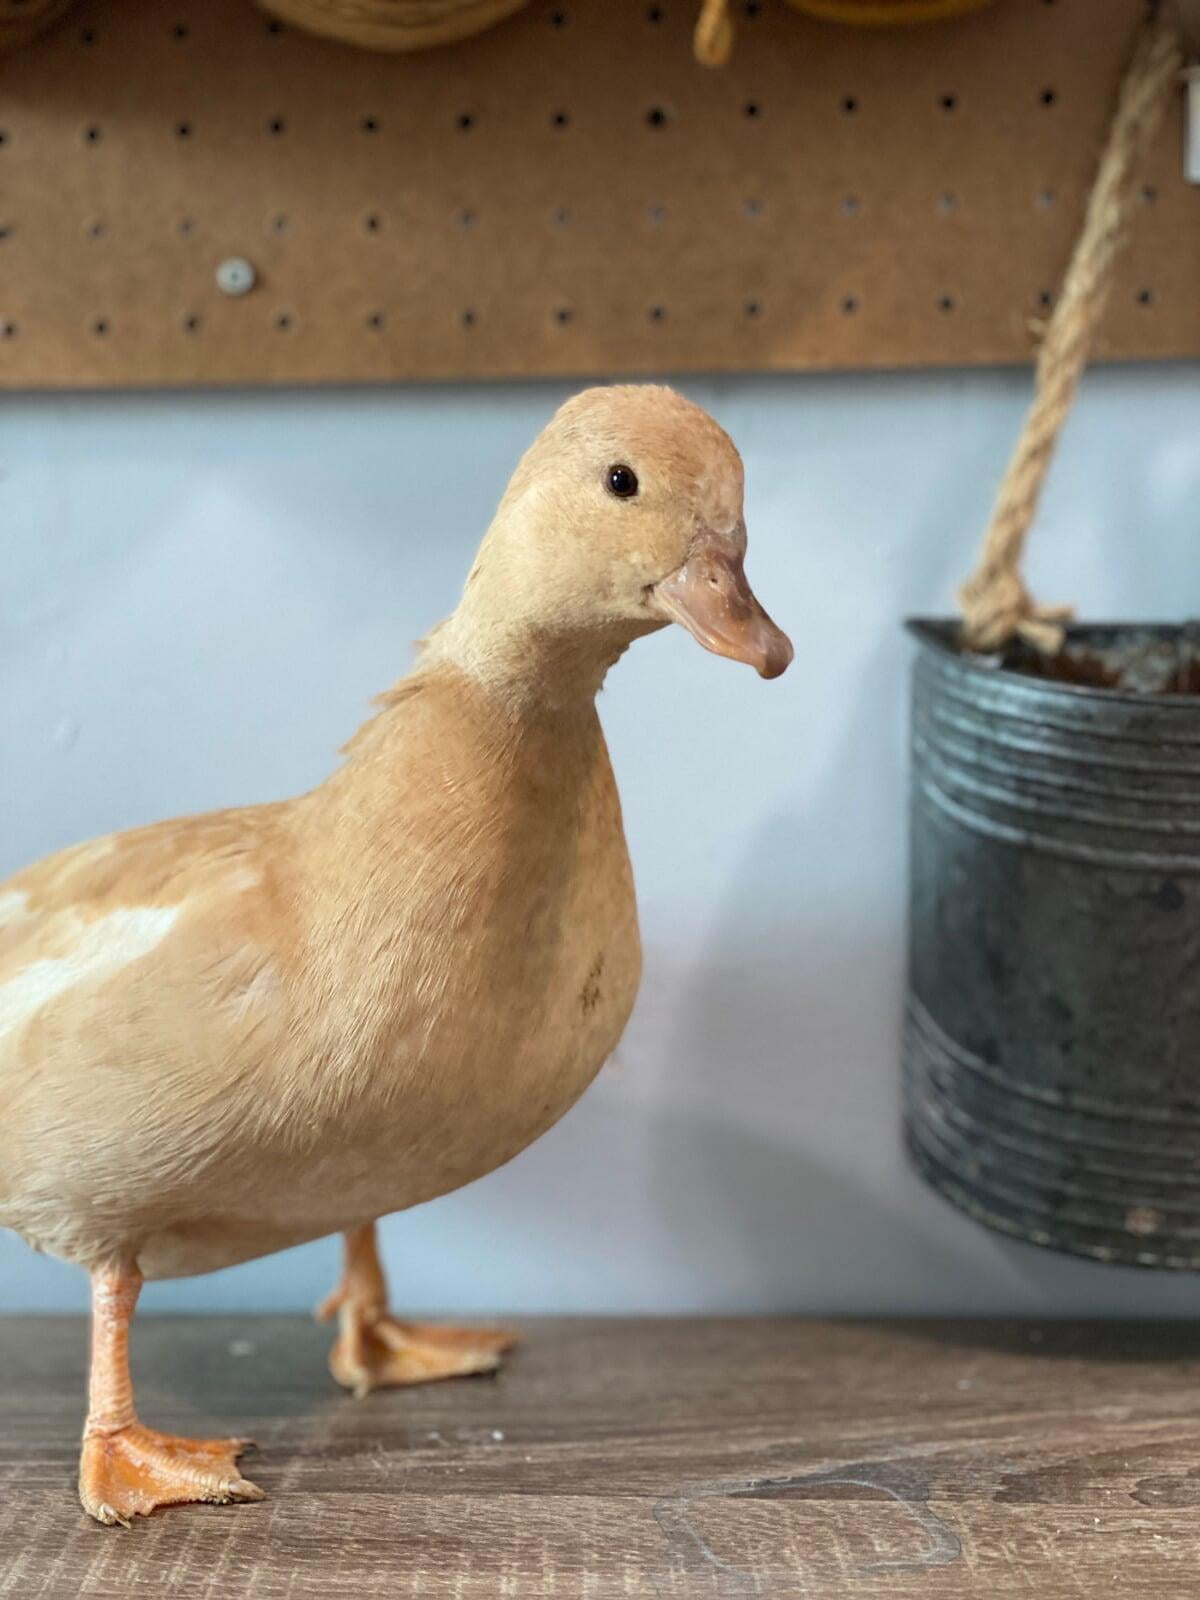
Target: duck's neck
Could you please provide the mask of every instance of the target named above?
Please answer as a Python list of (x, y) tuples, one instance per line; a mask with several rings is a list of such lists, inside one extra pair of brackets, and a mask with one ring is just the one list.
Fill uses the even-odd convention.
[(458, 608), (434, 633), (427, 648), (427, 662), (443, 661), (466, 673), (506, 711), (516, 716), (591, 706), (609, 670), (639, 634), (653, 629), (632, 623), (586, 625), (551, 616), (534, 619), (513, 606), (498, 605), (494, 587), (469, 586)]

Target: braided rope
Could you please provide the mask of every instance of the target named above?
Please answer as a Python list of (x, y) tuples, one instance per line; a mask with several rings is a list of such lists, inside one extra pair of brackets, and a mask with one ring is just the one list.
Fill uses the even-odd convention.
[(1070, 410), (1111, 285), (1114, 267), (1139, 197), (1135, 180), (1139, 162), (1156, 131), (1183, 65), (1181, 25), (1172, 3), (1154, 11), (1140, 29), (1120, 90), (1116, 110), (1060, 298), (1048, 324), (1036, 367), (1034, 397), (996, 500), (977, 567), (958, 593), (963, 614), (962, 643), (971, 650), (993, 651), (1017, 634), (1040, 650), (1052, 653), (1062, 646), (1064, 621), (1073, 613), (1069, 607), (1035, 604), (1019, 573), (1027, 536), (1057, 441)]
[(726, 65), (732, 52), (734, 37), (733, 21), (730, 12), (730, 0), (704, 0), (695, 27), (693, 41), (694, 54), (701, 64), (711, 68)]

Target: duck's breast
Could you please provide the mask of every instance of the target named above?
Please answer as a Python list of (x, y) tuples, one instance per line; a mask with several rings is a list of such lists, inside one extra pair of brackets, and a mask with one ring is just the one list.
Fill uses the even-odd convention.
[(312, 990), (329, 994), (316, 1077), (334, 1073), (344, 1088), (336, 1114), (326, 1116), (306, 1181), (319, 1208), (332, 1193), (347, 1220), (397, 1210), (457, 1187), (505, 1163), (560, 1118), (593, 1079), (620, 1040), (636, 996), (642, 966), (635, 897), (616, 784), (595, 712), (584, 720), (550, 722), (490, 759), (486, 740), (449, 738), (418, 787), (423, 799), (404, 808), (382, 854), (376, 839), (360, 895), (341, 885), (337, 922), (326, 935), (329, 972)]

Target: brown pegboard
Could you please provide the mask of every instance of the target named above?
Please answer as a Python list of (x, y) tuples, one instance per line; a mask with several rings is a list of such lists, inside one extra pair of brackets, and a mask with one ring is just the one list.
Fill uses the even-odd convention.
[[(1002, 0), (961, 22), (891, 31), (862, 31), (806, 20), (776, 0), (740, 5), (736, 55), (720, 72), (693, 63), (691, 0), (543, 0), (468, 43), (407, 57), (376, 55), (317, 40), (270, 21), (247, 0), (88, 0), (52, 32), (0, 64), (0, 383), (9, 388), (314, 381), (692, 370), (910, 366), (1025, 360), (1030, 329), (1068, 256), (1141, 0)], [(1145, 200), (1099, 345), (1100, 357), (1200, 355), (1200, 191), (1183, 183), (1178, 106), (1146, 172)], [(230, 256), (253, 262), (258, 285), (241, 299), (219, 293), (214, 272)]]

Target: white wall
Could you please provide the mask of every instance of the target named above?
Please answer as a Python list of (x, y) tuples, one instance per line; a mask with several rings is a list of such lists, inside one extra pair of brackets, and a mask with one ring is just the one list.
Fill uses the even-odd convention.
[[(603, 701), (640, 889), (647, 962), (643, 993), (619, 1057), (565, 1122), (503, 1173), (385, 1227), (398, 1305), (470, 1309), (785, 1308), (830, 1311), (1198, 1311), (1200, 1284), (1184, 1277), (1119, 1271), (1056, 1258), (985, 1233), (926, 1192), (903, 1164), (897, 1132), (897, 1041), (903, 965), (905, 613), (944, 609), (967, 567), (1023, 409), (1025, 374), (695, 380), (682, 385), (729, 428), (747, 459), (751, 579), (798, 646), (794, 670), (775, 684), (705, 654), (675, 628), (640, 644), (615, 671)], [(78, 838), (182, 812), (285, 795), (319, 780), (375, 692), (406, 669), (410, 642), (448, 609), (511, 465), (567, 386), (508, 386), (374, 391), (9, 399), (0, 415), (0, 874)], [(1069, 429), (1036, 539), (1032, 575), (1044, 599), (1074, 599), (1090, 617), (1200, 614), (1200, 372), (1178, 367), (1093, 373)], [(337, 1253), (329, 1240), (231, 1272), (147, 1290), (151, 1308), (303, 1307), (328, 1287)], [(82, 1307), (83, 1276), (0, 1235), (0, 1309)]]

